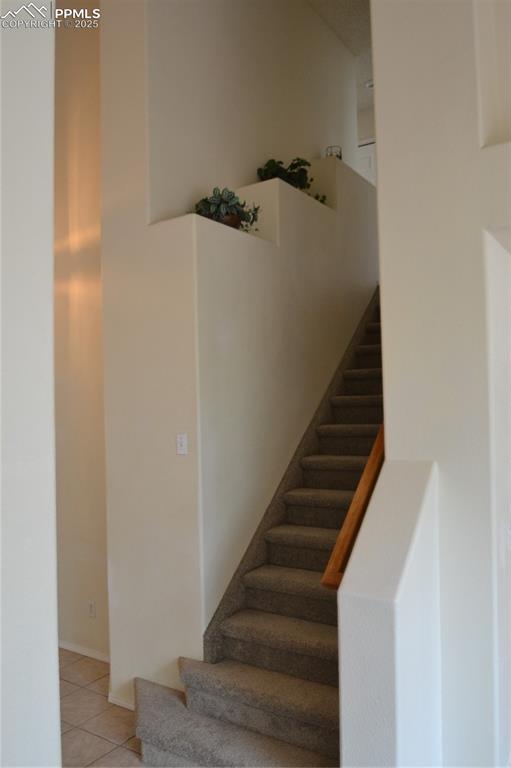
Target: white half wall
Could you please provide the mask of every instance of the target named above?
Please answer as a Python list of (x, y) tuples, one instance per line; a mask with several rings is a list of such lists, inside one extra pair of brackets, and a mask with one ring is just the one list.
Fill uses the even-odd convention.
[(442, 676), (443, 759), (446, 765), (492, 765), (497, 762), (496, 729), (494, 540), (491, 499), (491, 436), (485, 272), (484, 231), (511, 224), (511, 144), (480, 148), (477, 65), (472, 2), (431, 2), (427, 0), (387, 0), (371, 4), (378, 157), (378, 209), (380, 248), (386, 453), (389, 460), (436, 461), (439, 468), (439, 515)]
[[(54, 33), (47, 29), (9, 29), (0, 31), (1, 77), (1, 314), (2, 422), (2, 635), (1, 650), (2, 692), (1, 765), (6, 766), (60, 766), (60, 731), (57, 632), (53, 336), (53, 145)], [(14, 2), (1, 2), (1, 14), (20, 6)]]
[(491, 498), (493, 531), (495, 594), (496, 653), (494, 674), (495, 678), (496, 735), (497, 765), (507, 765), (511, 760), (511, 514), (511, 410), (510, 403), (511, 381), (511, 228), (484, 233), (488, 354), (490, 419), (491, 441)]
[[(56, 411), (59, 638), (62, 644), (83, 649), (88, 655), (106, 657), (109, 653), (108, 622), (105, 467), (102, 335), (100, 146), (100, 107), (99, 30), (60, 27), (56, 32), (55, 141), (55, 400)], [(86, 3), (79, 0), (75, 7), (88, 7)], [(93, 0), (87, 4), (92, 9), (98, 4)]]
[(340, 659), (341, 733), (342, 766), (432, 767), (442, 765), (440, 649), (440, 616), (437, 481), (436, 467), (428, 462), (385, 461), (338, 594)]
[(194, 204), (215, 186), (235, 188), (257, 181), (256, 169), (272, 157), (288, 162), (296, 156), (321, 157), (329, 144), (342, 145), (344, 162), (356, 167), (357, 130), (355, 58), (306, 0), (156, 0), (147, 0), (147, 49), (149, 173), (149, 214), (151, 221), (183, 214), (194, 209)]

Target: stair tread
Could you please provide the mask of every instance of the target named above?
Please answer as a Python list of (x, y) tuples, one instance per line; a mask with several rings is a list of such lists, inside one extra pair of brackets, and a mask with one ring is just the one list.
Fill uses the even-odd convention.
[(284, 768), (314, 766), (334, 766), (335, 761), (325, 756), (216, 718), (190, 711), (186, 706), (181, 692), (141, 679), (136, 679), (137, 714), (137, 736), (158, 749), (175, 754), (196, 765), (252, 767), (276, 766)]
[(314, 571), (268, 564), (255, 569), (245, 574), (243, 578), (246, 587), (254, 589), (304, 597), (336, 603), (336, 592), (323, 586), (321, 582), (321, 575)]
[(285, 493), (283, 497), (284, 502), (289, 506), (305, 506), (316, 507), (339, 508), (343, 509), (348, 508), (352, 500), (354, 491), (307, 488), (297, 488)]
[(265, 538), (269, 542), (286, 546), (330, 551), (333, 547), (337, 539), (338, 531), (334, 529), (322, 528), (289, 524), (283, 524), (267, 530)]
[(331, 403), (338, 406), (347, 405), (357, 405), (362, 406), (383, 405), (383, 395), (348, 395), (336, 395), (331, 398)]
[(234, 661), (226, 660), (214, 664), (186, 659), (179, 659), (181, 677), (186, 686), (206, 689), (216, 694), (283, 716), (295, 718), (299, 721), (329, 729), (337, 729), (339, 715), (338, 688), (321, 683), (313, 682), (279, 672), (275, 672)]
[(356, 354), (360, 355), (371, 354), (376, 354), (381, 352), (381, 344), (358, 344), (355, 350)]
[(310, 455), (301, 459), (301, 464), (304, 469), (313, 470), (350, 470), (352, 471), (363, 470), (367, 460), (366, 456), (352, 455), (336, 455), (320, 454), (318, 455)]
[(371, 380), (378, 379), (382, 378), (382, 368), (381, 367), (377, 368), (373, 368), (349, 369), (344, 372), (343, 377), (348, 380)]
[(223, 622), (221, 626), (221, 631), (225, 636), (283, 650), (287, 652), (294, 653), (331, 660), (337, 660), (338, 654), (338, 648), (337, 627), (330, 625), (258, 610), (246, 609), (237, 612)]
[(322, 424), (316, 428), (318, 435), (332, 437), (376, 437), (378, 432), (379, 426), (374, 424), (341, 424), (334, 423), (330, 424)]

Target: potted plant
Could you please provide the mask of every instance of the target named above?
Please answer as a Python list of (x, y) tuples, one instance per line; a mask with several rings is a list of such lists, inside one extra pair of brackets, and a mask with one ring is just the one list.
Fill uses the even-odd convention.
[[(302, 158), (297, 157), (290, 162), (288, 166), (284, 166), (283, 161), (272, 159), (268, 160), (265, 165), (257, 169), (258, 178), (262, 181), (278, 178), (307, 193), (310, 194), (309, 190), (314, 179), (309, 177), (308, 169), (311, 163)], [(322, 203), (326, 203), (326, 195), (315, 194), (314, 198)]]
[(258, 219), (260, 206), (256, 206), (248, 207), (246, 202), (241, 202), (237, 195), (233, 191), (225, 188), (221, 191), (219, 187), (215, 187), (211, 196), (202, 198), (195, 206), (195, 212), (200, 215), (231, 227), (237, 229), (247, 232), (253, 228)]

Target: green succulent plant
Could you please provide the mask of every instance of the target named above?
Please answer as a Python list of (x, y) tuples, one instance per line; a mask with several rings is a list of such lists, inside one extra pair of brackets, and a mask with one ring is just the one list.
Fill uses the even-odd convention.
[(213, 220), (224, 223), (234, 228), (240, 229), (247, 232), (251, 230), (258, 220), (260, 206), (256, 206), (248, 207), (245, 201), (241, 202), (238, 196), (233, 191), (226, 188), (222, 189), (215, 187), (211, 196), (202, 198), (195, 206), (195, 212), (200, 215)]
[[(311, 164), (306, 159), (297, 157), (292, 160), (286, 167), (282, 160), (269, 159), (263, 166), (257, 169), (258, 178), (262, 181), (278, 178), (307, 193), (310, 194), (309, 190), (314, 179), (310, 177), (308, 169)], [(313, 198), (322, 203), (326, 203), (326, 195), (315, 194)]]

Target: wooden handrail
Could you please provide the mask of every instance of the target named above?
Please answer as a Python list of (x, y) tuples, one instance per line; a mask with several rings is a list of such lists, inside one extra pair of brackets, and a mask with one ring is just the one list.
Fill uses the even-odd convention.
[(384, 459), (384, 433), (382, 424), (379, 430), (360, 479), (346, 517), (340, 531), (328, 563), (322, 578), (322, 585), (336, 590), (340, 583), (360, 528)]

